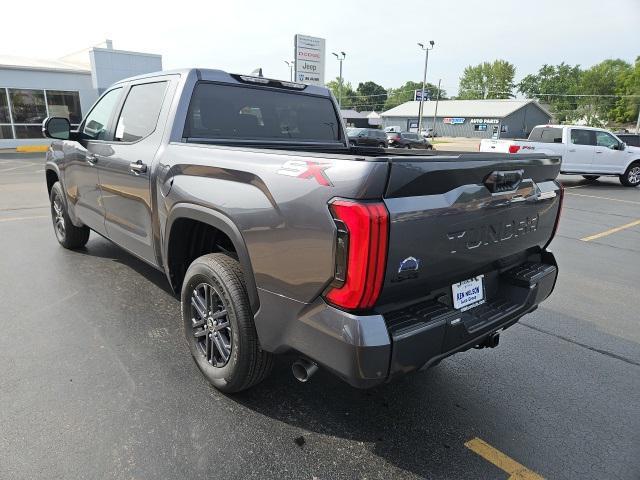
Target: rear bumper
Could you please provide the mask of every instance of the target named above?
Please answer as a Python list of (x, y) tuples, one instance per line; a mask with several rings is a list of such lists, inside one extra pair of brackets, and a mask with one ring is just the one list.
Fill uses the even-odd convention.
[[(440, 296), (439, 301), (431, 300), (380, 315), (355, 315), (333, 308), (320, 300), (301, 309), (295, 321), (287, 322), (286, 333), (274, 344), (259, 314), (256, 318), (256, 326), (264, 349), (275, 352), (293, 349), (339, 376), (358, 389), (372, 387), (412, 371), (429, 367), (443, 358), (478, 345), (495, 332), (507, 328), (517, 322), (523, 315), (536, 309), (538, 304), (550, 295), (555, 285), (558, 269), (552, 253), (544, 252), (539, 263), (530, 262), (504, 272), (492, 272), (485, 274), (486, 303), (465, 312), (460, 312), (447, 305), (447, 299)], [(268, 311), (261, 311), (265, 317), (272, 317)]]

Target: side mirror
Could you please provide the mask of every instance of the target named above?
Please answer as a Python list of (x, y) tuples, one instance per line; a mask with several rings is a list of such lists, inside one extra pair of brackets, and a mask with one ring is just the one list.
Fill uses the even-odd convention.
[(68, 119), (61, 117), (49, 117), (43, 121), (42, 130), (45, 137), (54, 139), (67, 140), (70, 138), (70, 124)]
[(618, 146), (618, 150), (623, 151), (625, 150), (627, 145), (626, 144), (625, 142), (620, 142)]

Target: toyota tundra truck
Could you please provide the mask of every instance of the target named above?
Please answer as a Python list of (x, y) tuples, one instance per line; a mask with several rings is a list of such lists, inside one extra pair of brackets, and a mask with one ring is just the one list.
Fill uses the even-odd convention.
[(350, 147), (337, 103), (327, 88), (213, 70), (193, 69), (144, 75), (120, 81), (107, 89), (75, 131), (64, 117), (47, 118), (43, 123), (44, 136), (54, 139), (46, 155), (46, 179), (55, 236), (63, 248), (84, 249), (92, 230), (164, 273), (175, 294), (180, 296), (184, 332), (190, 352), (205, 378), (223, 392), (238, 392), (259, 383), (269, 373), (275, 356), (289, 352), (295, 377), (304, 382), (319, 368), (327, 369), (357, 388), (371, 387), (437, 363), (443, 358), (468, 349), (497, 346), (500, 333), (536, 308), (554, 289), (558, 270), (553, 254), (547, 248), (557, 229), (563, 195), (557, 181), (561, 158), (542, 154), (449, 153), (397, 151), (374, 147)]

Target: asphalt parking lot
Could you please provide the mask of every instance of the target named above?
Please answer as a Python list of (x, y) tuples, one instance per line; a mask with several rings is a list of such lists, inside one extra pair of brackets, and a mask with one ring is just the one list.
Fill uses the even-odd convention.
[(640, 479), (640, 223), (640, 189), (623, 188), (616, 179), (606, 178), (591, 184), (578, 177), (564, 177), (566, 197), (559, 233), (552, 245), (560, 266), (559, 282), (551, 298), (536, 311), (505, 332), (497, 349), (472, 350), (446, 359), (435, 368), (369, 391), (356, 390), (322, 370), (307, 384), (296, 383), (290, 372), (290, 359), (281, 357), (273, 374), (256, 388), (234, 396), (224, 396), (208, 385), (192, 361), (183, 338), (178, 301), (170, 292), (164, 276), (94, 233), (84, 251), (68, 251), (57, 245), (51, 224), (43, 170), (43, 155), (1, 154), (0, 159), (0, 299), (0, 479), (181, 478), (253, 478), (348, 479), (431, 478), (534, 479)]

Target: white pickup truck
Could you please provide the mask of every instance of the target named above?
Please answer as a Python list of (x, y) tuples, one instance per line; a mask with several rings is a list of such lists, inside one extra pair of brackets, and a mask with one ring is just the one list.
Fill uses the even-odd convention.
[(640, 185), (640, 148), (627, 145), (613, 134), (603, 129), (580, 126), (554, 125), (541, 125), (534, 128), (527, 140), (503, 140), (485, 139), (481, 141), (479, 150), (483, 152), (518, 153), (544, 153), (562, 156), (561, 173), (570, 174), (582, 174), (587, 180), (594, 180), (601, 176), (618, 176), (623, 185), (633, 187)]

